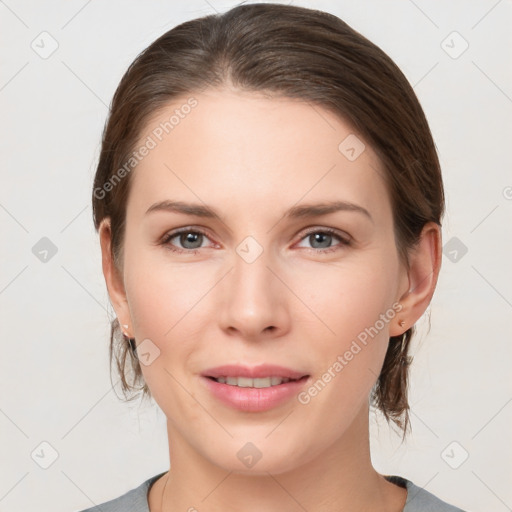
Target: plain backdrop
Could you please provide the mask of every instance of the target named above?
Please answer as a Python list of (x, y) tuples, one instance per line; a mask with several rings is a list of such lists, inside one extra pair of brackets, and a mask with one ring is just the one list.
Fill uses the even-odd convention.
[[(1, 65), (0, 70), (1, 137), (0, 243), (0, 511), (73, 512), (118, 496), (169, 467), (164, 415), (155, 404), (125, 403), (119, 400), (110, 383), (108, 361), (109, 321), (113, 317), (101, 270), (99, 241), (93, 227), (90, 199), (101, 134), (111, 98), (120, 78), (137, 54), (165, 31), (186, 20), (230, 8), (238, 2), (225, 0), (161, 1), (64, 1), (6, 0), (0, 2)], [(512, 34), (512, 4), (510, 0), (450, 1), (326, 1), (292, 2), (334, 13), (390, 54), (411, 82), (428, 117), (442, 164), (448, 208), (443, 227), (444, 257), (438, 288), (412, 347), (411, 394), (412, 434), (403, 445), (381, 417), (371, 418), (372, 458), (377, 471), (401, 475), (463, 509), (476, 512), (512, 510), (511, 466), (512, 386), (510, 377), (512, 290), (511, 252), (512, 242)]]

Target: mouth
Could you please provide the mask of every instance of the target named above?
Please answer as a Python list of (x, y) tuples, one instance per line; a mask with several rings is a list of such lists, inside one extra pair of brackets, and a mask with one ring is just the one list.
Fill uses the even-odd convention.
[(227, 376), (214, 377), (210, 376), (206, 377), (208, 378), (222, 384), (244, 388), (256, 388), (260, 389), (278, 386), (290, 382), (295, 382), (305, 380), (310, 376), (305, 374), (304, 376), (296, 379), (285, 377), (275, 376), (260, 378), (254, 378), (238, 376), (237, 377)]
[(211, 396), (230, 408), (239, 410), (245, 413), (262, 413), (291, 403), (308, 384), (311, 376), (305, 375), (296, 379), (277, 376), (252, 378), (248, 377), (224, 376), (215, 377), (202, 375), (202, 381)]
[(311, 377), (310, 374), (281, 366), (266, 364), (252, 367), (237, 365), (224, 365), (204, 371), (201, 375), (201, 379), (210, 395), (227, 406), (241, 411), (255, 413), (267, 411), (288, 404), (299, 394)]

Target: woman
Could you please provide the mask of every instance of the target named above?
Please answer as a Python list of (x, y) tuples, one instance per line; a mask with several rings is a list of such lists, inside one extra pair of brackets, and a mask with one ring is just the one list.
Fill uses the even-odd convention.
[(139, 384), (145, 396), (152, 396), (166, 415), (171, 467), (121, 497), (88, 510), (150, 512), (239, 510), (382, 511), (460, 511), (398, 475), (381, 475), (371, 466), (368, 413), (373, 404), (406, 435), (409, 421), (407, 400), (408, 350), (416, 321), (423, 315), (433, 296), (441, 264), (441, 222), (445, 201), (439, 162), (426, 118), (408, 81), (385, 53), (333, 15), (305, 8), (255, 3), (179, 25), (156, 40), (130, 66), (116, 91), (104, 133), (93, 193), (94, 222), (100, 237), (106, 286), (118, 319), (112, 325), (111, 356), (117, 363), (125, 393)]

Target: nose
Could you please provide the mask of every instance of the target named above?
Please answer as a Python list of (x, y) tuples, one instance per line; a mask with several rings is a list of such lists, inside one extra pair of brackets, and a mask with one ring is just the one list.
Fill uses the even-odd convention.
[(237, 335), (241, 338), (254, 341), (264, 339), (280, 337), (290, 330), (289, 293), (281, 280), (276, 277), (279, 273), (276, 262), (272, 260), (264, 250), (254, 261), (245, 258), (242, 252), (234, 254), (234, 261), (232, 270), (228, 274), (220, 291), (222, 297), (218, 297), (221, 310), (217, 309), (221, 328), (229, 335)]

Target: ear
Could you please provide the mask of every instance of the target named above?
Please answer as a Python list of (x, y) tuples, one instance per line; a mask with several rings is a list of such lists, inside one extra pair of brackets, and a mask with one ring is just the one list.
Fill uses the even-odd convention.
[(132, 326), (126, 294), (122, 275), (120, 271), (115, 267), (111, 252), (111, 233), (110, 218), (107, 217), (102, 220), (98, 229), (102, 255), (102, 268), (109, 296), (120, 324), (122, 330), (128, 337), (132, 337)]
[(442, 259), (441, 227), (433, 222), (429, 222), (424, 227), (417, 245), (409, 253), (409, 267), (401, 295), (398, 300), (403, 307), (396, 316), (393, 323), (390, 327), (390, 336), (399, 336), (416, 323), (426, 310), (431, 300), (436, 287)]

